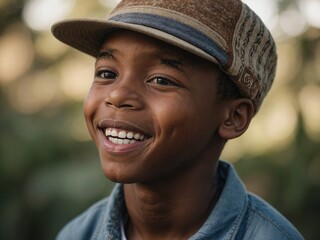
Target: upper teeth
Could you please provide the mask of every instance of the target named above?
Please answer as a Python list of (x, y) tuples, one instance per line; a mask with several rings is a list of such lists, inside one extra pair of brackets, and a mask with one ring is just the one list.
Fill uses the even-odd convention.
[(139, 133), (135, 133), (131, 131), (120, 130), (116, 129), (107, 128), (105, 131), (105, 135), (108, 137), (111, 137), (123, 139), (135, 140), (139, 140), (141, 141), (145, 139), (145, 136)]

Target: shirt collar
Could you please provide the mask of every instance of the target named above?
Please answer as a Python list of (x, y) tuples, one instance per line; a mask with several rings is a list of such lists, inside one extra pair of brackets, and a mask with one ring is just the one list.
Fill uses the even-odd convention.
[(219, 161), (218, 174), (225, 180), (225, 184), (223, 190), (219, 199), (216, 205), (210, 214), (204, 225), (200, 228), (198, 232), (191, 237), (190, 240), (203, 239), (231, 239), (237, 232), (244, 217), (247, 208), (248, 202), (247, 195), (244, 186), (232, 165), (222, 161)]
[(100, 230), (103, 230), (102, 239), (106, 239), (111, 240), (120, 239), (121, 235), (121, 223), (125, 214), (126, 210), (125, 202), (124, 197), (123, 185), (121, 184), (116, 184), (116, 185), (111, 193), (109, 197), (109, 203), (108, 203), (104, 219), (105, 220), (101, 223), (103, 224)]

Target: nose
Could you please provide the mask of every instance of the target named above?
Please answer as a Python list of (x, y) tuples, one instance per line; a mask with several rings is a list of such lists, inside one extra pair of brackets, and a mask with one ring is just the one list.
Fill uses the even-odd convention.
[(113, 85), (105, 98), (105, 104), (108, 106), (123, 109), (139, 110), (143, 107), (142, 98), (138, 88), (134, 83), (128, 83), (128, 81), (123, 80), (123, 81), (119, 79), (116, 84), (110, 84)]

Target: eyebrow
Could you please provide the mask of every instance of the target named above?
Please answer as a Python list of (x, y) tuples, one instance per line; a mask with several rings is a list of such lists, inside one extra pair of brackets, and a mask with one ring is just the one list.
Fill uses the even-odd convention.
[[(181, 60), (173, 58), (174, 57), (163, 57), (161, 56), (162, 54), (158, 52), (150, 54), (153, 55), (154, 55), (160, 58), (160, 63), (166, 67), (173, 68), (180, 71), (184, 72), (184, 64)], [(97, 60), (98, 61), (104, 59), (116, 59), (114, 55), (118, 50), (117, 49), (113, 49), (109, 48), (111, 49), (106, 49), (102, 50), (98, 53)]]
[(114, 58), (114, 54), (113, 53), (117, 50), (111, 49), (107, 49), (102, 51), (101, 51), (98, 53), (97, 60), (102, 59), (109, 59)]
[(183, 71), (182, 67), (184, 66), (183, 62), (179, 60), (171, 58), (161, 58), (160, 60), (161, 64), (162, 64), (168, 67), (174, 68), (180, 71)]

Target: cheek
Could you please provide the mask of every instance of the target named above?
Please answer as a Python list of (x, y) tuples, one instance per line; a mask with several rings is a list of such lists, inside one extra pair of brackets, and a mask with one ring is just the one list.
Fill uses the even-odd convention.
[(98, 109), (98, 101), (92, 91), (90, 90), (84, 102), (83, 106), (83, 110), (85, 119), (87, 126), (87, 127), (92, 138), (94, 139), (94, 124), (93, 122), (94, 116), (96, 113)]
[(86, 120), (94, 119), (93, 118), (94, 116), (98, 110), (99, 106), (103, 106), (100, 104), (103, 104), (104, 100), (104, 96), (103, 92), (99, 91), (100, 90), (93, 86), (92, 86), (89, 91), (87, 96), (85, 99), (83, 106), (84, 113)]
[(191, 115), (192, 110), (188, 103), (187, 102), (189, 101), (177, 101), (177, 99), (175, 99), (171, 100), (168, 96), (168, 98), (162, 101), (161, 100), (156, 102), (157, 103), (152, 106), (153, 111), (153, 115), (155, 126), (159, 129), (155, 129), (157, 130), (161, 133), (165, 133), (164, 132), (168, 133), (173, 132), (177, 129), (178, 126), (182, 126), (184, 121), (188, 118), (190, 118), (190, 113)]
[(92, 103), (94, 103), (90, 97), (90, 92), (84, 101), (83, 108), (84, 115), (87, 122), (88, 120), (92, 114), (93, 108), (94, 108), (94, 104)]
[(162, 129), (173, 132), (179, 129), (183, 128), (188, 131), (184, 134), (192, 133), (197, 135), (197, 129), (199, 130), (213, 124), (214, 116), (214, 106), (209, 103), (196, 103), (193, 99), (189, 98), (173, 99), (168, 98), (166, 101), (160, 101), (155, 104), (153, 108), (156, 121)]
[(206, 113), (207, 110), (196, 104), (190, 99), (185, 98), (180, 101), (174, 100), (176, 101), (168, 101), (168, 104), (162, 103), (158, 104), (155, 108), (155, 116), (157, 125), (156, 134), (158, 135), (158, 139), (164, 147), (170, 146), (169, 151), (175, 150), (181, 154), (181, 149), (185, 152), (202, 148), (206, 141), (210, 139), (213, 132), (212, 119)]

